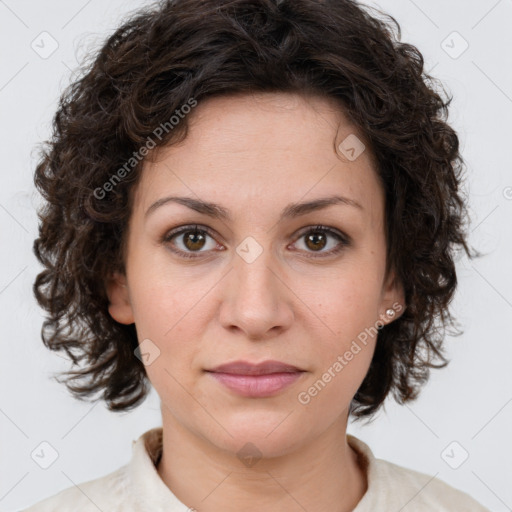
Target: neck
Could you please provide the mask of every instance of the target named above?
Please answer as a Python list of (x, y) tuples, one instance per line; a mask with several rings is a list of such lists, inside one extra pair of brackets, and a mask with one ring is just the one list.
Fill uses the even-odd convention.
[(346, 418), (334, 423), (322, 436), (280, 457), (262, 458), (255, 463), (244, 466), (235, 453), (224, 450), (191, 432), (169, 415), (163, 415), (163, 451), (157, 470), (162, 480), (182, 503), (202, 512), (217, 512), (234, 509), (239, 509), (249, 512), (264, 510), (270, 512), (286, 510), (292, 512), (302, 512), (306, 510), (348, 512), (353, 510), (367, 490), (367, 478), (357, 459), (357, 454), (348, 444), (346, 438)]

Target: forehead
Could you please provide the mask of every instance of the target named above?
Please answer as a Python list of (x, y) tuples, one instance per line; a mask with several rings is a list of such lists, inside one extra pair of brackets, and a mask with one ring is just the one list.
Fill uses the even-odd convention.
[(364, 139), (358, 130), (350, 123), (337, 102), (330, 98), (281, 93), (262, 93), (257, 95), (241, 95), (211, 98), (199, 103), (187, 119), (189, 126), (187, 137), (179, 143), (158, 149), (144, 165), (136, 196), (136, 205), (145, 211), (155, 201), (167, 195), (179, 194), (224, 204), (231, 208), (283, 206), (293, 202), (336, 194), (342, 195), (361, 203), (369, 214), (374, 209), (381, 210), (383, 199), (374, 166), (373, 155), (366, 148), (353, 162), (336, 148), (341, 142), (355, 136), (362, 145)]

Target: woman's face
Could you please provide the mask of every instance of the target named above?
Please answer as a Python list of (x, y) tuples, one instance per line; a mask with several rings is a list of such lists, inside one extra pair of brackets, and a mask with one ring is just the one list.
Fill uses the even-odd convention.
[[(119, 323), (135, 323), (148, 377), (161, 399), (164, 425), (173, 423), (219, 448), (235, 452), (250, 442), (268, 457), (284, 454), (346, 425), (349, 404), (367, 372), (376, 342), (375, 327), (381, 324), (386, 310), (404, 302), (401, 290), (385, 277), (384, 196), (368, 150), (363, 150), (357, 132), (331, 100), (268, 92), (257, 96), (235, 96), (208, 99), (191, 111), (189, 135), (182, 143), (160, 150), (154, 163), (146, 162), (135, 196), (129, 228), (126, 258), (126, 275), (109, 282), (110, 313)], [(271, 359), (302, 370), (290, 373), (266, 368), (274, 375), (249, 375), (243, 368), (214, 373), (217, 366), (238, 361), (256, 364)], [(189, 199), (190, 207), (175, 201), (162, 201), (170, 197)], [(322, 204), (321, 200), (337, 196), (347, 200)], [(338, 155), (332, 145), (339, 125), (336, 148), (344, 141)], [(195, 208), (203, 202), (219, 205)], [(186, 227), (180, 234), (169, 234), (181, 227)]]

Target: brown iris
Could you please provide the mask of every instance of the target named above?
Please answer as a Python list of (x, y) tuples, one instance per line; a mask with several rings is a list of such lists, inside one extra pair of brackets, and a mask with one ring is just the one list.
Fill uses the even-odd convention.
[[(198, 230), (188, 231), (184, 234), (184, 243), (187, 248), (192, 251), (201, 249), (204, 245), (205, 241), (205, 235)], [(188, 244), (189, 241), (191, 245)]]
[(325, 234), (318, 231), (314, 232), (311, 232), (306, 238), (306, 245), (311, 249), (322, 249), (325, 247), (326, 243)]

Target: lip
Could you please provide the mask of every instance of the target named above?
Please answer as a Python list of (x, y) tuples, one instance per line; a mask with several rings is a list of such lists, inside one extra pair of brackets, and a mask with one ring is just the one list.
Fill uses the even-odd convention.
[(229, 389), (239, 395), (247, 397), (259, 398), (273, 396), (299, 379), (305, 371), (298, 367), (277, 361), (268, 360), (260, 363), (252, 363), (244, 361), (236, 361), (218, 366), (211, 370), (205, 370), (215, 379)]
[(276, 373), (286, 373), (299, 372), (303, 370), (295, 366), (274, 360), (268, 360), (257, 363), (252, 363), (240, 360), (220, 365), (208, 371), (218, 373), (223, 373), (237, 375), (266, 375)]

